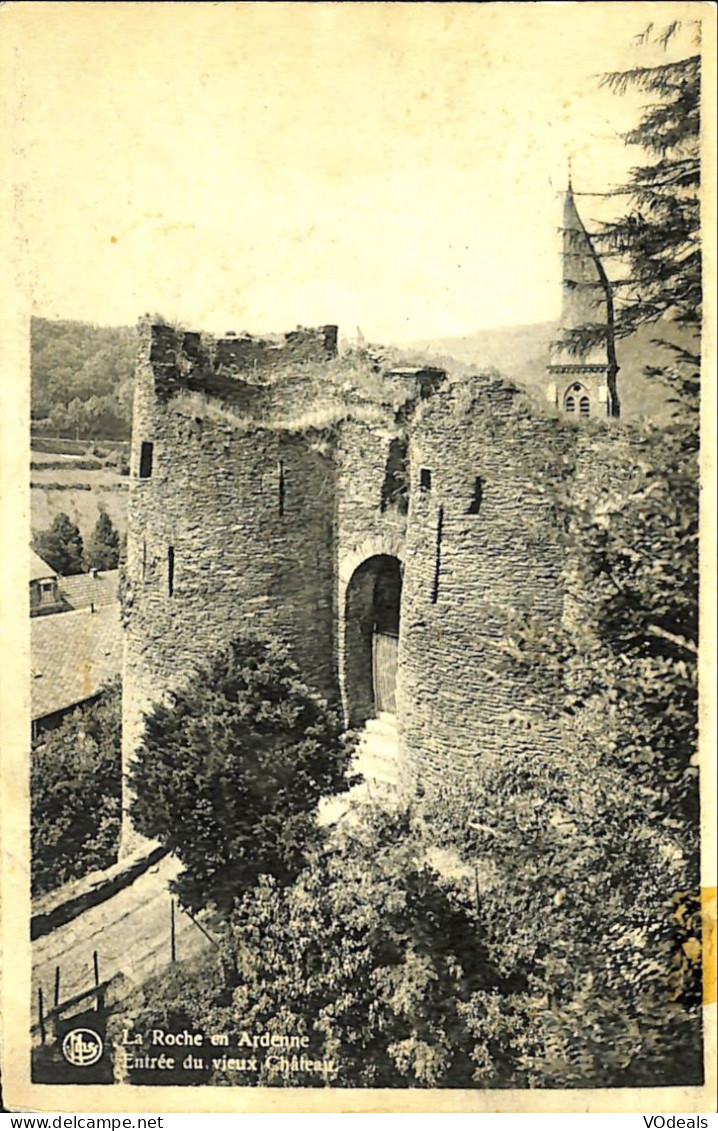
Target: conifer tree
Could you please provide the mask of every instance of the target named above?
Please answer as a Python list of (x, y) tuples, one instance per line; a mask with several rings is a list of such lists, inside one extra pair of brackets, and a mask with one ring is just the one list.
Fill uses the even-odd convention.
[(61, 575), (71, 575), (83, 572), (83, 543), (79, 529), (66, 513), (62, 512), (55, 516), (51, 526), (48, 530), (38, 532), (34, 537), (32, 543), (34, 551), (55, 571)]
[[(686, 332), (681, 345), (656, 339), (674, 355), (672, 367), (647, 367), (647, 373), (670, 382), (683, 410), (696, 410), (698, 392), (699, 340), (702, 312), (702, 292), (700, 236), (700, 112), (701, 74), (699, 52), (678, 60), (604, 75), (600, 83), (620, 96), (632, 90), (647, 94), (651, 99), (634, 127), (623, 135), (627, 145), (639, 147), (644, 159), (632, 169), (626, 184), (615, 189), (615, 196), (626, 203), (619, 218), (601, 225), (594, 236), (603, 259), (622, 261), (626, 269), (612, 284), (617, 294), (615, 331), (618, 338), (629, 336), (641, 326), (664, 319), (684, 328)], [(659, 33), (650, 24), (641, 40), (667, 46), (681, 30), (681, 21), (675, 21)], [(592, 345), (592, 331), (587, 327), (583, 341)]]
[(106, 511), (101, 510), (99, 514), (85, 551), (85, 563), (88, 569), (107, 570), (113, 570), (118, 567), (120, 552), (120, 536)]
[(135, 796), (131, 811), (134, 825), (143, 835), (159, 840), (174, 851), (185, 867), (174, 886), (183, 904), (196, 910), (213, 903), (222, 914), (263, 874), (270, 874), (283, 883), (291, 882), (303, 865), (306, 850), (321, 837), (315, 821), (320, 798), (347, 789), (352, 747), (337, 711), (303, 685), (297, 668), (278, 644), (237, 638), (146, 716), (142, 744), (128, 776)]

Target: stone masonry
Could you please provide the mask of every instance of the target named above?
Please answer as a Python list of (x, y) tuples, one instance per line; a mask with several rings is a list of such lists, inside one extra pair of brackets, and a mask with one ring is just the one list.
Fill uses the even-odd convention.
[(219, 341), (148, 322), (142, 325), (134, 404), (125, 618), (124, 741), (126, 765), (141, 739), (143, 712), (164, 693), (185, 680), (218, 647), (240, 633), (279, 637), (290, 649), (310, 687), (341, 703), (349, 725), (361, 724), (382, 708), (371, 700), (372, 634), (377, 624), (377, 579), (393, 562), (401, 576), (396, 673), (396, 711), (402, 783), (414, 790), (488, 755), (522, 759), (537, 751), (560, 754), (562, 737), (551, 720), (550, 693), (514, 667), (496, 662), (513, 615), (527, 614), (557, 626), (564, 615), (564, 556), (550, 496), (579, 466), (582, 477), (592, 476), (591, 451), (606, 441), (596, 423), (562, 419), (558, 410), (534, 410), (515, 387), (491, 375), (456, 382), (433, 368), (391, 370), (366, 359), (367, 384), (377, 387), (372, 404), (355, 392), (362, 382), (336, 355), (336, 327), (300, 330), (273, 342), (229, 336)]

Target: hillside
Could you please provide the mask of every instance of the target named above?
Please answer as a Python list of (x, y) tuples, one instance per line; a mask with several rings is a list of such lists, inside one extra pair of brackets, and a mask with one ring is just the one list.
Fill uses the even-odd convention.
[(84, 540), (89, 538), (101, 510), (105, 510), (120, 533), (125, 533), (127, 525), (127, 500), (128, 478), (122, 473), (123, 457), (95, 445), (88, 445), (87, 453), (75, 455), (42, 452), (35, 449), (31, 450), (31, 527), (33, 534), (49, 528), (58, 513), (65, 513), (77, 524)]
[[(493, 367), (509, 378), (542, 396), (547, 382), (546, 372), (549, 344), (558, 330), (558, 323), (547, 322), (480, 331), (463, 337), (417, 341), (413, 346), (432, 356), (452, 357), (463, 364), (476, 368)], [(619, 365), (618, 384), (623, 419), (634, 420), (644, 418), (659, 422), (666, 422), (670, 414), (669, 394), (662, 383), (645, 375), (643, 371), (646, 365), (669, 364), (672, 356), (669, 350), (656, 346), (653, 338), (663, 338), (674, 343), (685, 343), (685, 332), (671, 323), (662, 321), (641, 327), (636, 334), (616, 344)]]
[(31, 320), (31, 407), (33, 432), (90, 439), (129, 439), (131, 423), (132, 380), (137, 342), (135, 330), (127, 327), (101, 327), (86, 323), (69, 321), (52, 321), (36, 317)]

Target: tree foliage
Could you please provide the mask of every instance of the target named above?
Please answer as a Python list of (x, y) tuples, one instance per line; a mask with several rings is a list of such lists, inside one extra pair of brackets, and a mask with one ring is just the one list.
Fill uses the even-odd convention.
[(77, 709), (56, 728), (43, 734), (33, 750), (31, 770), (32, 893), (41, 894), (98, 868), (107, 867), (115, 861), (120, 827), (121, 803), (121, 688), (118, 680), (105, 689), (93, 704)]
[(142, 746), (129, 776), (135, 796), (131, 814), (138, 830), (172, 848), (185, 866), (177, 887), (181, 900), (194, 909), (213, 902), (225, 912), (261, 874), (269, 874), (284, 882), (291, 880), (302, 866), (306, 849), (320, 836), (315, 821), (319, 798), (348, 788), (345, 774), (352, 753), (337, 712), (316, 696), (300, 680), (298, 670), (278, 645), (250, 640), (235, 640), (185, 686), (148, 714)]
[(128, 439), (130, 432), (133, 371), (137, 337), (132, 329), (120, 327), (99, 327), (84, 323), (33, 318), (31, 328), (32, 427), (78, 438)]
[(139, 1032), (158, 1027), (227, 1033), (232, 1056), (243, 1057), (240, 1034), (306, 1035), (310, 1058), (334, 1062), (337, 1070), (326, 1075), (300, 1070), (289, 1074), (260, 1054), (256, 1070), (241, 1074), (210, 1066), (205, 1078), (216, 1084), (261, 1084), (285, 1086), (403, 1087), (472, 1086), (474, 1042), (464, 1018), (472, 994), (496, 984), (494, 972), (482, 942), (480, 926), (470, 900), (447, 884), (425, 859), (425, 847), (407, 812), (369, 812), (337, 832), (330, 843), (313, 851), (294, 884), (285, 888), (266, 875), (245, 896), (227, 924), (219, 965), (213, 954), (201, 971), (179, 967), (146, 988), (144, 1004), (132, 1023)]
[(478, 872), (480, 895), (479, 917), (488, 951), (502, 975), (524, 982), (513, 994), (484, 993), (471, 1000), (472, 1030), (487, 1046), (480, 1077), (485, 1086), (652, 1086), (700, 1081), (700, 970), (694, 864), (681, 819), (665, 818), (664, 781), (647, 766), (636, 774), (611, 736), (604, 745), (592, 742), (592, 732), (612, 705), (598, 699), (566, 721), (575, 733), (570, 758), (532, 757), (519, 767), (501, 759), (489, 761), (461, 781), (449, 780), (425, 798), (425, 818), (431, 834)]
[[(699, 342), (702, 312), (702, 281), (700, 231), (700, 125), (701, 61), (699, 52), (678, 60), (604, 75), (600, 83), (620, 96), (633, 89), (650, 97), (636, 125), (624, 135), (625, 144), (639, 148), (644, 159), (632, 169), (627, 183), (608, 193), (624, 206), (616, 219), (598, 225), (593, 237), (603, 260), (615, 262), (611, 284), (617, 292), (615, 331), (619, 339), (633, 334), (639, 326), (670, 320), (685, 331), (682, 343), (656, 339), (673, 357), (672, 367), (646, 368), (650, 376), (666, 380), (681, 398), (681, 408), (689, 408), (698, 391)], [(675, 21), (661, 33), (649, 25), (642, 38), (645, 43), (656, 42), (666, 47), (680, 29), (680, 21)], [(591, 326), (575, 334), (576, 350), (597, 344)]]
[(84, 552), (84, 558), (87, 569), (112, 570), (118, 568), (120, 556), (120, 536), (106, 511), (100, 510), (97, 520)]
[(56, 573), (66, 576), (81, 573), (83, 569), (83, 541), (78, 527), (65, 512), (60, 512), (55, 517), (49, 529), (35, 533), (32, 540), (33, 549)]
[[(629, 206), (617, 221), (604, 225), (600, 234), (603, 246), (626, 257), (630, 268), (628, 278), (619, 284), (627, 290), (627, 300), (620, 311), (619, 332), (625, 335), (643, 323), (666, 317), (696, 329), (700, 327), (702, 304), (700, 236), (700, 117), (701, 67), (699, 53), (676, 61), (604, 75), (602, 83), (620, 95), (633, 88), (651, 97), (636, 126), (624, 135), (625, 144), (639, 147), (649, 160), (634, 167), (623, 191)], [(666, 46), (680, 26), (675, 22), (660, 35), (648, 29), (644, 39), (658, 39)]]
[[(509, 998), (476, 1000), (475, 1033), (482, 1034), (503, 1017), (503, 1034), (486, 1063), (486, 1079), (555, 1086), (687, 1083), (701, 1081), (701, 971), (697, 741), (698, 563), (699, 506), (698, 359), (693, 347), (674, 347), (672, 366), (650, 370), (674, 389), (674, 421), (661, 432), (624, 429), (591, 449), (606, 468), (603, 483), (575, 479), (557, 504), (566, 533), (570, 602), (581, 611), (566, 618), (565, 631), (551, 632), (530, 621), (515, 625), (510, 663), (532, 666), (534, 676), (560, 688), (558, 715), (569, 754), (561, 759), (534, 757), (524, 765), (486, 759), (477, 751), (475, 770), (460, 781), (449, 781), (426, 799), (426, 819), (434, 834), (482, 873), (481, 909), (491, 954), (527, 977), (527, 991)], [(603, 244), (629, 264), (619, 315), (620, 334), (664, 317), (697, 332), (700, 325), (699, 179), (698, 138), (699, 58), (608, 76), (604, 81), (619, 93), (635, 87), (655, 97), (626, 141), (644, 148), (650, 161), (633, 170), (625, 215), (602, 231)]]

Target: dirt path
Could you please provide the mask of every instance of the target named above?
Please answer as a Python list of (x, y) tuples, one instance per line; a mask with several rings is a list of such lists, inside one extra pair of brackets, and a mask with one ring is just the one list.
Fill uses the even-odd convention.
[[(111, 898), (84, 912), (65, 925), (36, 940), (32, 946), (33, 1026), (38, 1022), (38, 988), (42, 987), (45, 1010), (53, 1007), (56, 967), (60, 966), (60, 1000), (64, 1001), (94, 985), (93, 953), (97, 952), (100, 981), (106, 981), (121, 972), (136, 985), (165, 967), (171, 960), (171, 921), (173, 900), (167, 885), (180, 869), (179, 862), (169, 855), (151, 867), (130, 885)], [(175, 954), (179, 961), (211, 945), (189, 917), (175, 906)]]

